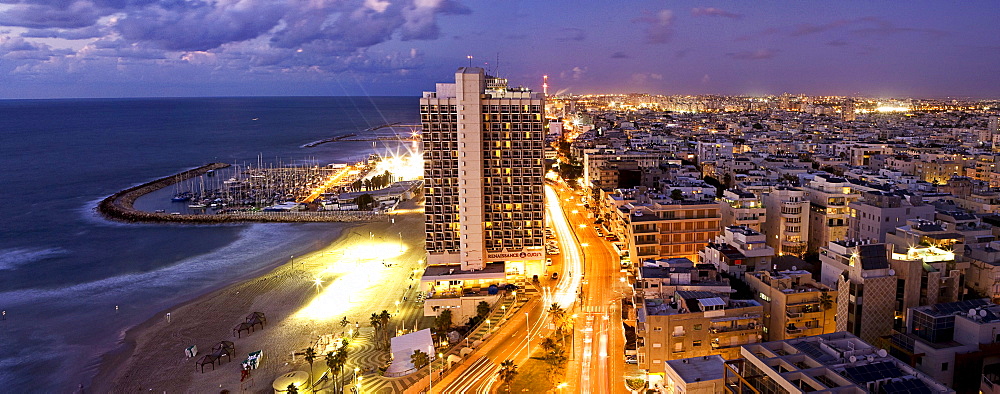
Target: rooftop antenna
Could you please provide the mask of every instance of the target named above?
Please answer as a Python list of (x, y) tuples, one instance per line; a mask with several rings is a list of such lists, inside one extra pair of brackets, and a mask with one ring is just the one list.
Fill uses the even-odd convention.
[(473, 56), (471, 55), (467, 55), (467, 58), (469, 62), (469, 68), (473, 67), (472, 66), (472, 62)]
[(548, 98), (548, 92), (547, 94), (548, 89), (548, 85), (549, 87), (547, 80), (548, 80), (548, 76), (547, 75), (543, 75), (543, 85), (542, 83), (543, 93), (544, 97)]

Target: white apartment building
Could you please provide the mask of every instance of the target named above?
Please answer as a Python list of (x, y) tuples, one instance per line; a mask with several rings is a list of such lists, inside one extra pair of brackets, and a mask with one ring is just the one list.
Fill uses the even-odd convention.
[(766, 209), (760, 198), (753, 193), (733, 188), (726, 190), (723, 194), (721, 200), (724, 204), (721, 211), (722, 215), (722, 226), (732, 226), (745, 225), (757, 231), (762, 231), (761, 225), (764, 221), (766, 216)]
[(853, 184), (844, 179), (825, 174), (817, 174), (804, 188), (810, 203), (809, 226), (809, 248), (814, 249), (825, 246), (830, 242), (847, 239), (850, 213), (848, 206), (851, 202), (856, 201), (860, 196)]
[[(545, 100), (541, 94), (520, 88), (507, 88), (507, 80), (486, 75), (480, 67), (462, 67), (455, 73), (455, 83), (438, 83), (434, 92), (424, 92), (420, 105), (423, 135), (427, 261), (429, 265), (455, 265), (458, 271), (485, 271), (489, 263), (504, 264), (507, 279), (544, 273), (544, 203), (543, 184), (545, 119), (543, 115)], [(487, 285), (484, 281), (475, 287)]]
[(775, 255), (775, 249), (767, 245), (764, 235), (746, 226), (732, 226), (723, 228), (723, 233), (710, 243), (700, 253), (700, 262), (715, 265), (718, 271), (727, 273), (741, 279), (744, 273), (770, 269), (771, 258)]
[(806, 252), (809, 230), (809, 202), (802, 189), (792, 187), (780, 186), (773, 188), (770, 192), (762, 194), (762, 199), (765, 210), (766, 219), (762, 224), (762, 231), (765, 235), (767, 244), (773, 247), (777, 255), (791, 255), (800, 256)]

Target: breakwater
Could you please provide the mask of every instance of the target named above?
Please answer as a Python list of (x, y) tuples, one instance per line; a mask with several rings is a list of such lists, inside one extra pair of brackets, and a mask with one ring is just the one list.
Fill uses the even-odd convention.
[(129, 222), (151, 222), (211, 224), (250, 222), (362, 222), (383, 219), (387, 216), (382, 213), (351, 211), (289, 212), (237, 212), (218, 214), (177, 214), (162, 212), (149, 212), (135, 209), (134, 203), (141, 196), (172, 185), (178, 182), (199, 176), (218, 169), (229, 167), (227, 163), (212, 163), (173, 175), (161, 178), (117, 192), (101, 201), (96, 209), (108, 219)]

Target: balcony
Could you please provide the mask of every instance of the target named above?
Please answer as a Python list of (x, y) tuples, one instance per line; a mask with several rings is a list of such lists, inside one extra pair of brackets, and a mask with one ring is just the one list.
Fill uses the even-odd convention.
[(676, 338), (680, 338), (686, 336), (687, 333), (683, 331), (679, 332), (674, 332), (673, 331), (672, 336)]
[(710, 332), (714, 334), (734, 332), (743, 331), (755, 331), (759, 325), (753, 324), (747, 324), (745, 325), (729, 326), (711, 327)]
[(787, 334), (793, 335), (800, 334), (802, 333), (804, 329), (799, 327), (797, 327), (791, 326), (793, 327), (786, 327), (786, 329), (785, 330)]
[(803, 317), (803, 313), (802, 312), (798, 312), (786, 311), (786, 316), (789, 318), (796, 319), (794, 318), (799, 318)]

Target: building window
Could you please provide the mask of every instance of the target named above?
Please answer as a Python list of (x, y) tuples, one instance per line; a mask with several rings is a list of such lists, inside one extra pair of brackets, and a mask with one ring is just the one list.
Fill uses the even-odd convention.
[(702, 341), (700, 340), (694, 340), (692, 343), (693, 346), (696, 347), (700, 347), (702, 345)]
[(693, 329), (696, 330), (701, 330), (702, 328), (702, 324), (695, 324), (694, 326), (693, 324)]
[(948, 369), (949, 364), (948, 362), (944, 362), (941, 367), (941, 371), (947, 371)]

